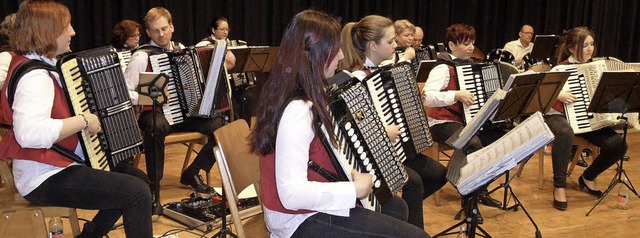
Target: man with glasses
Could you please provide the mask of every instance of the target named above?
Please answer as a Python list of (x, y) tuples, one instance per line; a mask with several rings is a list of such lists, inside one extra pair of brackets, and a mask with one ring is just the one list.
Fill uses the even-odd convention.
[(531, 42), (534, 34), (534, 30), (532, 26), (528, 25), (523, 25), (519, 33), (519, 39), (506, 43), (503, 49), (513, 54), (515, 59), (516, 67), (519, 67), (523, 64), (522, 59), (526, 54), (531, 52), (533, 48), (533, 43)]

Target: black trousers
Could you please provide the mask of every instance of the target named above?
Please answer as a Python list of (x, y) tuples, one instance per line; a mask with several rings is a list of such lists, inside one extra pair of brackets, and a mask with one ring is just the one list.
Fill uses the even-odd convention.
[(23, 198), (36, 205), (69, 207), (82, 209), (99, 210), (91, 222), (86, 222), (80, 237), (102, 237), (108, 233), (119, 218), (123, 217), (125, 233), (127, 237), (152, 237), (151, 204), (151, 194), (146, 179), (146, 175), (140, 170), (125, 163), (121, 163), (111, 172), (98, 170), (85, 166), (71, 166), (50, 177), (34, 190)]
[(599, 175), (618, 161), (621, 160), (626, 153), (628, 148), (626, 143), (621, 136), (615, 130), (609, 127), (594, 131), (577, 135), (582, 137), (591, 143), (599, 147), (600, 147), (600, 153), (583, 173), (583, 177), (588, 180), (594, 180)]
[(423, 200), (430, 196), (445, 185), (447, 181), (446, 178), (447, 169), (437, 161), (421, 154), (417, 154), (414, 158), (408, 158), (403, 163), (408, 174), (409, 179), (403, 188), (402, 199), (406, 202), (409, 209), (408, 219), (407, 222), (414, 225), (420, 229), (424, 229), (423, 204)]
[[(224, 125), (224, 119), (218, 117), (210, 119), (206, 118), (189, 118), (183, 122), (170, 126), (163, 113), (156, 111), (146, 111), (141, 113), (138, 123), (140, 127), (144, 132), (143, 145), (145, 152), (147, 173), (152, 183), (159, 182), (163, 176), (165, 154), (164, 145), (165, 137), (172, 132), (199, 132), (209, 137), (208, 141), (202, 148), (192, 163), (189, 167), (209, 172), (215, 162), (215, 158), (213, 154), (213, 148), (215, 144), (215, 139), (212, 132)], [(155, 125), (153, 122), (153, 116), (155, 113)], [(157, 167), (157, 175), (156, 172), (156, 165)]]
[[(554, 188), (565, 188), (568, 174), (567, 175), (568, 166), (571, 160), (571, 153), (574, 137), (574, 133), (564, 115), (546, 115), (544, 118), (546, 123), (555, 136), (552, 149), (552, 160), (553, 170)], [(578, 151), (577, 153), (582, 153)]]

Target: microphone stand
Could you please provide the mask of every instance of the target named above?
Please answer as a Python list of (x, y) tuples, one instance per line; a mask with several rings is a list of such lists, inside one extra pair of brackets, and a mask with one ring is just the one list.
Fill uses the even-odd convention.
[[(158, 98), (161, 94), (159, 88), (154, 84), (149, 86), (149, 96), (152, 100), (152, 125), (156, 126), (156, 108), (158, 105)], [(162, 215), (163, 211), (160, 201), (160, 178), (159, 174), (160, 170), (158, 160), (154, 164), (155, 175), (154, 182), (155, 180), (154, 187), (154, 195), (159, 206), (160, 207), (156, 209), (160, 212), (158, 215)], [(155, 159), (158, 159), (156, 148), (155, 142), (156, 143), (157, 130), (155, 127), (151, 132), (151, 146), (154, 150)]]
[[(161, 73), (148, 82), (140, 84), (141, 89), (139, 93), (140, 95), (147, 96), (152, 99), (152, 125), (156, 126), (156, 108), (161, 105), (165, 103), (167, 98), (164, 91), (167, 85), (167, 74)], [(156, 201), (159, 205), (160, 191), (160, 178), (159, 173), (160, 169), (157, 160), (154, 167), (155, 173), (155, 182), (153, 186), (154, 190), (154, 194)], [(156, 155), (156, 148), (155, 141), (157, 134), (157, 129), (154, 128), (151, 132), (151, 147), (154, 151), (154, 155)], [(163, 210), (162, 206), (159, 206), (157, 215), (163, 215)], [(164, 99), (161, 104), (157, 99), (161, 97)], [(143, 89), (146, 88), (146, 89), (143, 93)]]

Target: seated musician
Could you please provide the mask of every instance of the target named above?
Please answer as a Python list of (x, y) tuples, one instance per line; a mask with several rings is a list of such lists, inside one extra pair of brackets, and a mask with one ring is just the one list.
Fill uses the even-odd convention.
[[(314, 161), (335, 174), (337, 168), (332, 167), (329, 155), (332, 151), (327, 151), (313, 129), (315, 123), (320, 123), (328, 131), (334, 131), (329, 113), (325, 92), (326, 78), (333, 75), (339, 60), (344, 57), (340, 48), (340, 22), (324, 13), (312, 10), (305, 10), (295, 16), (284, 32), (277, 58), (272, 68), (270, 78), (266, 81), (257, 114), (257, 124), (250, 138), (253, 151), (260, 155), (261, 191), (265, 220), (272, 237), (357, 237), (365, 235), (383, 237), (429, 237), (425, 232), (403, 221), (407, 217), (406, 204), (400, 199), (394, 196), (382, 209), (382, 214), (356, 205), (356, 200), (366, 198), (372, 191), (372, 174), (351, 171), (351, 181), (331, 182), (314, 172), (308, 169), (308, 161)], [(330, 133), (329, 137), (335, 146), (336, 138)]]
[(396, 49), (396, 54), (395, 56), (396, 62), (404, 60), (412, 61), (415, 57), (415, 50), (412, 46), (413, 42), (413, 36), (415, 32), (415, 27), (412, 23), (405, 19), (401, 19), (403, 20), (398, 20), (394, 22), (395, 39), (397, 44)]
[[(225, 40), (230, 47), (229, 42), (228, 35), (230, 31), (227, 18), (223, 17), (217, 17), (212, 20), (208, 29), (211, 35), (204, 39), (199, 42), (196, 46), (198, 47), (205, 46), (210, 44), (216, 40)], [(233, 54), (231, 50), (227, 50), (225, 57), (225, 69), (229, 70), (235, 67), (236, 61), (235, 55)]]
[(424, 33), (422, 28), (418, 26), (415, 26), (415, 31), (413, 37), (413, 41), (411, 46), (416, 49), (422, 47), (423, 45), (423, 43)]
[(142, 26), (138, 23), (134, 21), (130, 20), (123, 20), (115, 25), (112, 30), (112, 35), (111, 44), (115, 49), (119, 51), (128, 50), (132, 50), (138, 47), (142, 30)]
[[(391, 59), (394, 53), (394, 49), (396, 45), (394, 40), (395, 36), (393, 24), (391, 20), (385, 17), (374, 15), (363, 17), (358, 23), (349, 23), (342, 29), (342, 41), (341, 45), (345, 58), (340, 62), (339, 69), (344, 69), (349, 71), (360, 70), (365, 70), (353, 72), (355, 74), (362, 73), (369, 74), (377, 68), (383, 61)], [(418, 153), (414, 158), (407, 158), (404, 163), (409, 179), (403, 189), (402, 197), (409, 207), (409, 218), (408, 222), (424, 230), (423, 207), (423, 200), (430, 196), (446, 184), (446, 168), (438, 162), (422, 154)], [(387, 125), (386, 129), (388, 133), (392, 138), (396, 138), (399, 134), (400, 127), (396, 125)], [(360, 78), (364, 78), (363, 74)]]
[[(462, 104), (471, 105), (474, 101), (475, 96), (468, 91), (464, 90), (460, 90), (453, 65), (473, 63), (470, 57), (474, 49), (475, 35), (475, 29), (471, 26), (464, 24), (454, 24), (446, 29), (445, 39), (451, 51), (450, 53), (443, 52), (438, 55), (438, 60), (443, 63), (438, 65), (431, 71), (423, 89), (423, 103), (429, 108), (427, 112), (431, 134), (433, 139), (437, 142), (442, 144), (457, 131), (464, 127), (464, 117)], [(500, 138), (505, 133), (502, 129), (496, 128), (486, 128), (481, 131), (469, 141), (466, 152), (469, 153), (476, 151)], [(489, 206), (499, 207), (501, 202), (490, 197), (487, 193), (487, 184), (479, 189), (480, 196), (479, 203)]]
[[(598, 198), (603, 195), (595, 182), (596, 177), (625, 156), (627, 150), (627, 146), (621, 135), (619, 135), (612, 127), (606, 127), (601, 129), (576, 135), (585, 139), (596, 146), (600, 147), (600, 154), (596, 157), (591, 165), (587, 167), (578, 180), (581, 189), (585, 189), (590, 194)], [(585, 27), (576, 27), (567, 32), (564, 43), (561, 46), (561, 55), (558, 59), (558, 64), (579, 64), (589, 62), (594, 55), (596, 50), (595, 37), (594, 33), (589, 29)], [(554, 207), (563, 210), (567, 207), (566, 197), (562, 188), (560, 194), (556, 194), (559, 185), (566, 185), (567, 167), (571, 159), (570, 155), (565, 158), (563, 156), (560, 164), (556, 165), (556, 158), (554, 154), (553, 160), (554, 180), (554, 187), (556, 187), (556, 192), (554, 192)], [(565, 110), (561, 103), (572, 103), (576, 100), (575, 96), (565, 92), (565, 95), (561, 95), (549, 114), (558, 115), (556, 121), (557, 125), (550, 124), (547, 118), (547, 123), (552, 130), (555, 128), (571, 128), (563, 116)], [(554, 153), (558, 143), (559, 143), (557, 135), (553, 145)], [(562, 153), (570, 154), (570, 147), (572, 141), (562, 143), (569, 143), (569, 148)]]
[(37, 60), (54, 67), (57, 55), (70, 51), (70, 42), (75, 33), (70, 23), (71, 17), (68, 8), (56, 1), (23, 1), (20, 6), (11, 44), (16, 54), (11, 62), (12, 68), (8, 75), (8, 80), (19, 80), (13, 94), (13, 103), (8, 102), (8, 82), (2, 89), (0, 100), (4, 122), (13, 126), (0, 143), (0, 160), (12, 159), (15, 186), (20, 194), (31, 203), (41, 206), (56, 206), (96, 210), (100, 210), (92, 221), (86, 223), (79, 237), (105, 237), (122, 215), (126, 237), (152, 237), (151, 208), (151, 195), (143, 172), (125, 163), (120, 163), (111, 172), (94, 169), (77, 163), (50, 148), (57, 144), (84, 159), (84, 153), (79, 141), (78, 132), (84, 131), (94, 135), (102, 130), (97, 116), (90, 113), (72, 115), (58, 73), (41, 68), (31, 70), (21, 76), (17, 74), (12, 78), (14, 67), (27, 60)]
[[(200, 169), (209, 172), (215, 162), (215, 158), (213, 154), (213, 147), (215, 143), (213, 132), (224, 124), (224, 119), (219, 116), (211, 119), (203, 118), (188, 118), (183, 122), (172, 125), (169, 124), (161, 109), (152, 110), (148, 108), (143, 110), (139, 118), (139, 124), (144, 133), (143, 141), (146, 160), (146, 167), (154, 196), (154, 214), (158, 214), (161, 210), (158, 196), (160, 191), (155, 191), (155, 183), (159, 183), (163, 176), (165, 154), (164, 147), (165, 136), (172, 132), (199, 132), (209, 137), (208, 141), (202, 148), (194, 160), (182, 174), (179, 182), (191, 187), (198, 192), (207, 193), (215, 193), (214, 189), (204, 183), (199, 173)], [(158, 7), (150, 9), (145, 17), (146, 32), (151, 38), (150, 45), (160, 47), (167, 51), (177, 51), (184, 48), (182, 44), (171, 41), (174, 28), (171, 15), (165, 8)], [(132, 101), (136, 105), (138, 101), (138, 94), (135, 90), (139, 82), (139, 73), (150, 71), (149, 52), (142, 50), (138, 50), (133, 54), (125, 72), (125, 77)]]
[(509, 52), (514, 55), (515, 59), (515, 67), (521, 67), (523, 63), (523, 58), (526, 54), (531, 52), (533, 48), (532, 38), (534, 34), (534, 30), (532, 26), (528, 25), (523, 25), (519, 32), (519, 39), (506, 43), (503, 49)]

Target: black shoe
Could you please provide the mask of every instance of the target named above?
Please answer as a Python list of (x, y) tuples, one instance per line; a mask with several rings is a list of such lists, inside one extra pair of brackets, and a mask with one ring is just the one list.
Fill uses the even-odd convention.
[(486, 206), (499, 208), (502, 204), (503, 203), (499, 201), (490, 197), (488, 193), (486, 192), (482, 192), (478, 197), (478, 203), (482, 204)]
[(562, 211), (566, 210), (568, 206), (568, 202), (566, 201), (563, 202), (561, 201), (556, 200), (555, 195), (555, 188), (554, 190), (554, 196), (553, 207), (557, 209)]
[(180, 182), (181, 184), (191, 186), (196, 192), (201, 193), (206, 193), (211, 194), (215, 193), (214, 189), (208, 185), (204, 183), (202, 177), (198, 174), (197, 174), (192, 177), (185, 177), (184, 174), (181, 177)]
[(588, 187), (584, 181), (584, 180), (583, 176), (580, 176), (578, 182), (579, 180), (579, 186), (581, 190), (584, 189), (586, 189), (588, 193), (592, 195), (598, 197), (596, 198), (601, 198), (603, 194), (603, 192), (599, 190), (593, 190)]
[(484, 220), (478, 208), (477, 221), (478, 224), (483, 224), (484, 222)]
[(576, 165), (580, 166), (581, 167), (588, 167), (588, 163), (581, 157), (580, 157), (577, 162)]
[(152, 215), (162, 215), (163, 211), (163, 208), (158, 199), (156, 199), (156, 197), (154, 193), (152, 193), (152, 200), (151, 207)]

